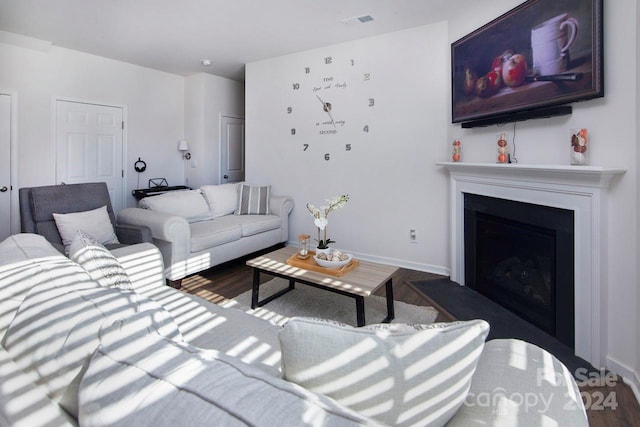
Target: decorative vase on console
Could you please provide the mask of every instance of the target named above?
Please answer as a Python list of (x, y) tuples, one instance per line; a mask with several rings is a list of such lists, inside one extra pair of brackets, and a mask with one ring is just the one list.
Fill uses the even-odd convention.
[(316, 225), (318, 232), (318, 236), (317, 240), (318, 244), (316, 248), (316, 254), (323, 253), (329, 254), (331, 250), (329, 246), (330, 243), (334, 243), (336, 242), (327, 237), (328, 214), (334, 210), (343, 207), (349, 200), (349, 195), (341, 195), (331, 200), (327, 200), (328, 204), (327, 206), (322, 206), (318, 208), (311, 204), (307, 204), (307, 209), (314, 218), (314, 224)]

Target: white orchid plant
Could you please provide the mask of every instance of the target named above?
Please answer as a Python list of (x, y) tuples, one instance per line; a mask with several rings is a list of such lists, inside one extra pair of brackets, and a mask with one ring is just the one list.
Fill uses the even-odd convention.
[(329, 244), (336, 242), (326, 237), (327, 236), (328, 214), (334, 210), (344, 207), (349, 200), (349, 195), (341, 195), (327, 201), (328, 205), (318, 208), (308, 203), (306, 206), (311, 215), (315, 218), (314, 223), (318, 230), (318, 249), (327, 249)]

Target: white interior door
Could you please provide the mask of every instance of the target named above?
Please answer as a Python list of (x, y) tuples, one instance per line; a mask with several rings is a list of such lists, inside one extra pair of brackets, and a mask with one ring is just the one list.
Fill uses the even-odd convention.
[(11, 96), (4, 94), (0, 94), (0, 240), (3, 240), (11, 234)]
[(245, 149), (244, 126), (244, 119), (230, 116), (221, 116), (221, 167), (220, 165), (221, 176), (220, 183), (243, 181), (245, 177)]
[(123, 107), (117, 107), (69, 101), (56, 100), (56, 182), (70, 184), (89, 182), (107, 182), (113, 208), (116, 213), (124, 207), (123, 134)]

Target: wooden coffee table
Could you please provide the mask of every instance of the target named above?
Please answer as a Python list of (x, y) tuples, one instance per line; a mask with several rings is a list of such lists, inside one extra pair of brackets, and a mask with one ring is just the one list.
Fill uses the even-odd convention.
[[(339, 277), (288, 265), (286, 260), (297, 252), (294, 247), (285, 247), (247, 261), (247, 265), (253, 268), (252, 308), (261, 307), (276, 298), (294, 289), (296, 282), (354, 298), (356, 303), (357, 326), (365, 326), (364, 297), (370, 296), (384, 284), (386, 289), (387, 317), (381, 322), (388, 323), (395, 317), (393, 295), (392, 276), (398, 269), (397, 267), (360, 260), (356, 268)], [(287, 287), (266, 298), (259, 300), (260, 273), (266, 273), (270, 275), (287, 279), (290, 283)]]

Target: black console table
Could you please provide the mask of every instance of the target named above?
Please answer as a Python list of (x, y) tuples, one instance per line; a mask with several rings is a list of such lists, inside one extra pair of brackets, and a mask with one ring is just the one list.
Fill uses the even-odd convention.
[(160, 195), (171, 191), (186, 190), (190, 190), (191, 188), (187, 186), (182, 185), (180, 186), (161, 186), (152, 188), (144, 189), (138, 189), (132, 190), (132, 194), (136, 200), (140, 200), (146, 197)]

